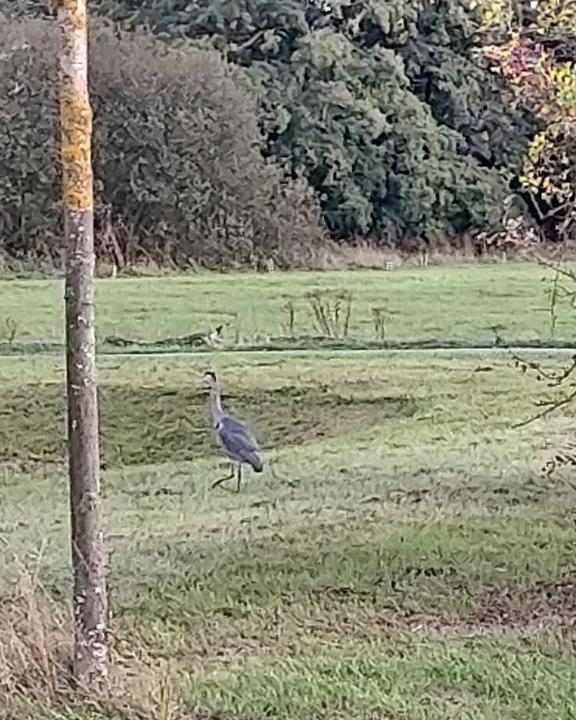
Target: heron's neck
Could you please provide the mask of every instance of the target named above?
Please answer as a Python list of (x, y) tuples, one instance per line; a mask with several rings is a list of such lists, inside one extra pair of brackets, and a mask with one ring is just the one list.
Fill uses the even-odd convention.
[(220, 392), (218, 387), (211, 387), (209, 395), (209, 400), (210, 410), (212, 415), (213, 421), (215, 425), (219, 422), (222, 417), (224, 413), (222, 408), (220, 396)]

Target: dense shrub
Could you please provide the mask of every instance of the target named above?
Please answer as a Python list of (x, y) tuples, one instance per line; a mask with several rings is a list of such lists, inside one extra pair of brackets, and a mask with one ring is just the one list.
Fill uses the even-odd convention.
[[(90, 47), (91, 87), (94, 116), (94, 157), (97, 235), (101, 252), (113, 251), (118, 262), (134, 262), (141, 254), (157, 260), (182, 262), (190, 259), (211, 264), (244, 263), (271, 256), (281, 263), (292, 263), (323, 240), (315, 204), (303, 180), (286, 183), (280, 170), (262, 157), (257, 113), (251, 96), (217, 52), (182, 46), (170, 48), (140, 32), (127, 35), (99, 25), (92, 30)], [(56, 118), (56, 52), (53, 25), (40, 19), (0, 23), (0, 146), (0, 244), (10, 256), (57, 256), (62, 246), (58, 190)]]
[(49, 252), (59, 234), (59, 212), (57, 204), (57, 176), (55, 162), (56, 115), (55, 78), (55, 51), (53, 39), (40, 22), (16, 23), (0, 22), (0, 144), (0, 243), (5, 253), (21, 255), (33, 248), (39, 253)]

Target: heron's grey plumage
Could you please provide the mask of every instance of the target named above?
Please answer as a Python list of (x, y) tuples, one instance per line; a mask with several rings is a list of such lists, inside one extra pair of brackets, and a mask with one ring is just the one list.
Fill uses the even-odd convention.
[(218, 439), (224, 451), (232, 460), (242, 463), (250, 464), (256, 472), (261, 472), (263, 468), (263, 463), (258, 453), (259, 449), (258, 443), (245, 425), (230, 415), (224, 413), (217, 422), (216, 427)]
[[(257, 442), (245, 424), (223, 410), (221, 403), (219, 386), (216, 376), (213, 372), (206, 372), (205, 379), (209, 388), (209, 401), (212, 418), (218, 441), (224, 452), (231, 461), (237, 465), (238, 490), (241, 482), (241, 469), (243, 463), (251, 466), (255, 472), (263, 472), (263, 462), (260, 456), (260, 450)], [(212, 487), (219, 485), (224, 481), (235, 477), (232, 469), (232, 474), (213, 483)]]

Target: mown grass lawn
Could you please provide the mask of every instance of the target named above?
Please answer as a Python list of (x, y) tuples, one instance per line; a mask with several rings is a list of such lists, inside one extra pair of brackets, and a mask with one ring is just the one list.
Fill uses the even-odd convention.
[[(294, 334), (303, 336), (315, 332), (308, 294), (317, 290), (345, 291), (352, 294), (350, 336), (367, 340), (378, 338), (372, 313), (375, 308), (385, 308), (385, 336), (398, 340), (431, 339), (493, 340), (495, 329), (505, 337), (515, 339), (547, 339), (550, 335), (550, 320), (546, 288), (550, 288), (552, 273), (534, 264), (511, 264), (396, 269), (390, 272), (377, 271), (207, 275), (166, 278), (130, 278), (98, 281), (98, 319), (100, 340), (111, 335), (150, 340), (184, 335), (224, 323), (224, 340), (249, 342), (290, 334), (288, 302), (294, 307)], [(0, 341), (9, 337), (14, 327), (16, 341), (45, 341), (62, 339), (61, 303), (62, 281), (16, 281), (0, 283)], [(571, 314), (567, 308), (560, 308), (555, 330), (556, 338), (572, 338)]]
[[(100, 361), (104, 471), (103, 486), (108, 522), (113, 645), (118, 664), (132, 673), (168, 662), (176, 693), (189, 717), (321, 720), (336, 718), (440, 720), (444, 718), (566, 720), (576, 717), (576, 664), (573, 654), (573, 620), (576, 609), (576, 494), (570, 474), (544, 479), (539, 469), (551, 451), (571, 438), (575, 414), (569, 405), (549, 419), (521, 428), (512, 426), (532, 413), (545, 388), (532, 377), (519, 374), (504, 353), (268, 352), (218, 352), (170, 357), (102, 357)], [(63, 464), (64, 401), (61, 358), (37, 354), (0, 360), (0, 551), (4, 569), (0, 583), (2, 608), (14, 603), (17, 580), (28, 567), (49, 607), (64, 608), (69, 593), (66, 476)], [(200, 377), (207, 365), (221, 372), (229, 404), (252, 425), (271, 461), (264, 475), (248, 475), (241, 494), (207, 488), (221, 471), (203, 408)], [(182, 301), (170, 300), (170, 315), (161, 307), (180, 280), (151, 280), (158, 293), (144, 292), (145, 281), (130, 281), (124, 287), (139, 288), (151, 321), (135, 321), (127, 297), (103, 295), (102, 314), (125, 332), (146, 336), (184, 332)], [(466, 319), (471, 336), (490, 323), (497, 308), (513, 327), (536, 333), (534, 319), (524, 317), (526, 305), (544, 303), (541, 285), (524, 283), (522, 302), (475, 304)], [(225, 276), (207, 279), (209, 297), (229, 296), (231, 282), (273, 324), (273, 313), (258, 300), (274, 283), (300, 289), (300, 277)], [(117, 707), (67, 710), (49, 701), (34, 716), (73, 719), (123, 717)], [(429, 286), (423, 296), (442, 337), (452, 337), (460, 306), (442, 315)], [(413, 300), (406, 335), (423, 333), (422, 306)], [(518, 270), (478, 267), (477, 287)], [(149, 717), (164, 717), (144, 691), (127, 704), (145, 704)], [(434, 268), (428, 277), (442, 299), (450, 283)], [(317, 276), (328, 284), (358, 282), (358, 274)], [(45, 336), (47, 325), (31, 310), (30, 327)], [(0, 297), (11, 297), (8, 283), (0, 286)], [(192, 281), (200, 303), (201, 279)], [(380, 273), (386, 283), (400, 273)], [(365, 273), (357, 292), (369, 288)], [(558, 365), (563, 360), (557, 354), (546, 361)], [(38, 284), (39, 295), (53, 290)], [(519, 268), (523, 278), (536, 271)]]

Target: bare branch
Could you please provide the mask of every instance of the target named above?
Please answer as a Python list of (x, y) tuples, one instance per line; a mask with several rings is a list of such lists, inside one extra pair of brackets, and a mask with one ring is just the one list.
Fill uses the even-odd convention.
[(516, 428), (524, 427), (536, 421), (544, 418), (561, 408), (571, 403), (576, 397), (576, 387), (570, 394), (559, 400), (551, 403), (545, 403), (545, 409), (525, 420), (515, 424), (511, 427)]
[(568, 278), (576, 284), (576, 273), (565, 267), (558, 264), (550, 261), (546, 259), (537, 253), (534, 252), (533, 255), (538, 264), (549, 269), (551, 269)]

